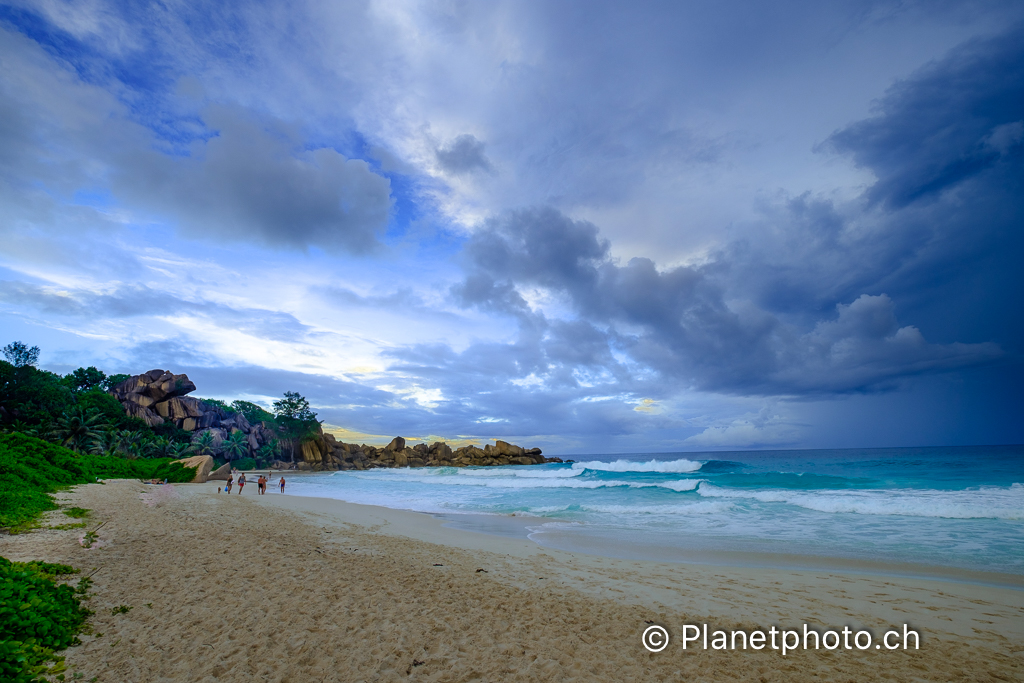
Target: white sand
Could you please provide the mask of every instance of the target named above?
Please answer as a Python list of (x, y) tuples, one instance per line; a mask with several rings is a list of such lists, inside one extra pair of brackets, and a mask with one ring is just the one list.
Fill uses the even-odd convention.
[[(0, 554), (13, 559), (72, 563), (94, 574), (93, 623), (98, 634), (66, 652), (70, 668), (102, 681), (356, 681), (411, 680), (457, 681), (808, 680), (1024, 680), (1024, 592), (1015, 588), (832, 572), (729, 568), (612, 559), (545, 549), (529, 541), (444, 528), (438, 519), (415, 513), (278, 494), (217, 495), (215, 484), (176, 486), (177, 496), (150, 508), (138, 496), (154, 488), (125, 481), (79, 487), (61, 496), (69, 503), (94, 510), (91, 520), (107, 547), (86, 551), (76, 543), (81, 531), (46, 531), (0, 538)], [(684, 624), (705, 622), (722, 629), (815, 626), (873, 629), (876, 639), (890, 627), (908, 623), (921, 634), (921, 650), (811, 651), (683, 651), (680, 640)], [(665, 651), (653, 655), (642, 648), (639, 637), (649, 620), (666, 626), (674, 638)], [(130, 613), (112, 616), (110, 607), (132, 605)]]

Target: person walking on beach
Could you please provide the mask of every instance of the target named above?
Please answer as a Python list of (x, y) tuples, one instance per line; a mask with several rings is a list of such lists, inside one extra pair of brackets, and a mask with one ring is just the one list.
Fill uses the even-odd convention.
[(282, 476), (279, 483), (280, 485), (280, 493), (284, 494), (285, 486), (285, 478)]
[(246, 479), (244, 473), (241, 473), (238, 479), (238, 494), (240, 495), (242, 494), (242, 490), (246, 482)]
[(257, 484), (258, 482), (258, 491), (259, 495), (263, 495), (265, 492), (267, 480), (265, 476), (261, 474), (258, 479)]
[(234, 480), (233, 475), (229, 474), (229, 477), (226, 484), (225, 489), (226, 493), (230, 494), (232, 485)]

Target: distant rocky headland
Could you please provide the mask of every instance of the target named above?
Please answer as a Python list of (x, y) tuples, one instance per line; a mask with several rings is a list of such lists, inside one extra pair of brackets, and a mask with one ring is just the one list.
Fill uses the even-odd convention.
[[(424, 443), (409, 446), (404, 438), (396, 437), (385, 447), (341, 442), (318, 425), (304, 438), (287, 438), (268, 421), (252, 423), (244, 415), (218, 403), (187, 396), (198, 388), (186, 375), (156, 369), (129, 378), (112, 387), (110, 392), (122, 405), (128, 415), (144, 420), (151, 428), (171, 421), (177, 428), (192, 433), (192, 444), (203, 444), (210, 453), (228, 461), (255, 456), (262, 448), (275, 443), (280, 450), (279, 459), (272, 463), (273, 469), (292, 469), (313, 471), (405, 467), (529, 465), (563, 461), (558, 458), (545, 458), (539, 448), (528, 449), (499, 440), (482, 448), (474, 445), (452, 449), (446, 442)], [(240, 447), (226, 448), (228, 441), (243, 441), (239, 434), (244, 435), (244, 446), (248, 454), (240, 453)]]

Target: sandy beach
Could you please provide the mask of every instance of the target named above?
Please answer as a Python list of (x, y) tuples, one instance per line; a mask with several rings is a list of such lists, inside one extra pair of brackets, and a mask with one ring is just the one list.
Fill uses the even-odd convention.
[[(1016, 587), (833, 571), (796, 571), (640, 561), (550, 550), (524, 539), (449, 528), (430, 515), (271, 493), (265, 496), (217, 494), (215, 483), (159, 489), (130, 480), (77, 487), (58, 496), (62, 503), (89, 508), (102, 546), (87, 550), (77, 543), (83, 530), (40, 530), (29, 534), (0, 537), (0, 554), (14, 560), (38, 559), (75, 565), (93, 578), (94, 633), (66, 652), (69, 669), (104, 682), (127, 681), (560, 681), (713, 681), (1024, 680), (1024, 592)], [(810, 650), (705, 650), (696, 643), (681, 647), (685, 624), (706, 624), (712, 630), (798, 629), (805, 623), (820, 629), (871, 630), (877, 644), (885, 630), (906, 625), (920, 633), (920, 649)], [(641, 645), (641, 635), (649, 623), (666, 627), (672, 640), (662, 652), (650, 653)], [(111, 614), (121, 604), (132, 610)]]

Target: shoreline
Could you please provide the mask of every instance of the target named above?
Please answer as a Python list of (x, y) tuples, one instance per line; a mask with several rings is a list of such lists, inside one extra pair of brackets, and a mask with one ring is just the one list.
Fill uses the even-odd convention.
[[(309, 515), (324, 524), (343, 525), (355, 523), (375, 529), (377, 533), (469, 551), (482, 551), (526, 559), (545, 556), (589, 578), (594, 569), (615, 564), (631, 566), (642, 573), (660, 576), (679, 574), (699, 575), (713, 584), (711, 577), (728, 574), (735, 580), (752, 583), (775, 581), (796, 582), (824, 590), (835, 583), (865, 582), (874, 585), (898, 586), (909, 591), (926, 590), (937, 593), (960, 591), (971, 594), (975, 600), (987, 601), (986, 595), (1004, 594), (1015, 596), (1007, 604), (1020, 604), (1020, 615), (1024, 617), (1024, 591), (1016, 575), (1007, 575), (1012, 582), (977, 581), (972, 573), (953, 569), (946, 575), (928, 575), (870, 572), (853, 562), (835, 567), (804, 568), (702, 563), (629, 558), (570, 549), (548, 547), (530, 539), (451, 526), (443, 517), (425, 512), (348, 502), (336, 499), (310, 496), (269, 494), (252, 498), (260, 505)], [(715, 599), (703, 598), (699, 603), (674, 600), (674, 608), (692, 611), (700, 604), (716, 604)], [(739, 620), (750, 618), (749, 614), (721, 605), (721, 612)], [(1010, 630), (1024, 640), (1024, 618)], [(653, 599), (660, 591), (637, 590), (637, 594)], [(884, 564), (890, 571), (904, 566)], [(196, 491), (198, 495), (219, 495)], [(525, 521), (529, 518), (503, 518)], [(937, 573), (945, 568), (934, 567)], [(933, 622), (937, 629), (941, 622)]]
[[(291, 497), (328, 501), (344, 505), (397, 511), (426, 516), (444, 521), (443, 527), (466, 532), (527, 540), (545, 549), (616, 559), (718, 567), (807, 571), (824, 571), (867, 576), (932, 580), (1024, 590), (1024, 574), (970, 569), (963, 567), (826, 555), (699, 548), (688, 551), (674, 547), (666, 548), (644, 542), (625, 542), (620, 538), (605, 540), (593, 534), (544, 531), (540, 533), (531, 531), (529, 527), (556, 520), (538, 516), (448, 512), (440, 513), (348, 502), (337, 498), (291, 494), (284, 494)], [(299, 473), (303, 477), (325, 476), (321, 473)], [(279, 496), (275, 488), (268, 495)]]
[[(13, 559), (69, 563), (92, 575), (93, 635), (82, 635), (82, 645), (65, 651), (69, 670), (101, 682), (297, 680), (459, 681), (473, 680), (593, 681), (652, 680), (1020, 680), (1024, 671), (1024, 591), (1006, 587), (819, 571), (730, 567), (618, 559), (547, 548), (527, 539), (454, 529), (428, 514), (293, 495), (218, 495), (210, 484), (182, 484), (161, 490), (127, 479), (79, 486), (58, 494), (59, 503), (92, 509), (88, 524), (98, 529), (102, 546), (88, 551), (76, 542), (81, 531), (44, 529), (24, 535), (0, 537), (0, 554)], [(799, 627), (868, 629), (877, 636), (904, 623), (921, 633), (921, 650), (799, 650), (795, 652), (683, 650), (677, 638), (693, 622), (726, 628)], [(664, 625), (675, 639), (665, 652), (653, 655), (642, 648), (639, 636), (649, 623)]]

